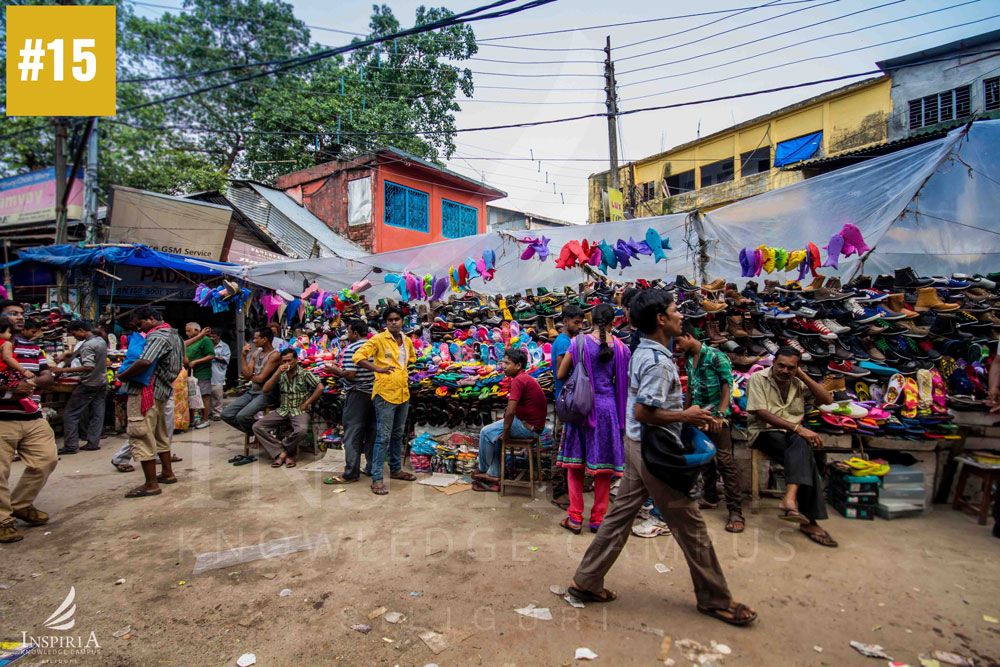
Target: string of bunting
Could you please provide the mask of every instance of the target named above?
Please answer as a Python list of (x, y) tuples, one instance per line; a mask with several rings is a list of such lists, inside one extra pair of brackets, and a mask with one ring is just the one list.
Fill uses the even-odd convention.
[(449, 290), (454, 293), (460, 293), (471, 289), (471, 281), (480, 277), (485, 283), (494, 280), (496, 268), (496, 253), (488, 247), (478, 259), (468, 258), (461, 264), (450, 266), (446, 275), (433, 275), (429, 273), (422, 276), (408, 272), (387, 274), (384, 278), (385, 283), (394, 285), (403, 302), (424, 300), (440, 301)]

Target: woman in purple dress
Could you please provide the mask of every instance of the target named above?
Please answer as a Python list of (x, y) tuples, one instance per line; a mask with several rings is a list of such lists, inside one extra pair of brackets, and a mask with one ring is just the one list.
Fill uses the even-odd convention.
[(559, 380), (568, 379), (575, 364), (582, 362), (591, 381), (594, 397), (593, 410), (584, 424), (566, 424), (557, 464), (567, 470), (570, 504), (567, 517), (559, 524), (577, 535), (581, 532), (583, 520), (583, 491), (585, 471), (594, 477), (594, 502), (590, 515), (589, 528), (596, 533), (608, 508), (610, 487), (613, 478), (622, 476), (624, 468), (623, 434), (628, 385), (628, 369), (630, 354), (628, 347), (610, 332), (615, 314), (613, 306), (602, 304), (594, 309), (592, 317), (597, 333), (579, 334), (573, 341), (558, 370)]

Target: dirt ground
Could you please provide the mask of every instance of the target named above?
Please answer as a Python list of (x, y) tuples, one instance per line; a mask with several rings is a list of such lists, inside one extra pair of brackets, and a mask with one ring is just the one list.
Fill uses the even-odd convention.
[[(48, 527), (27, 529), (23, 542), (0, 547), (4, 562), (0, 579), (0, 640), (20, 640), (22, 636), (95, 636), (100, 648), (84, 654), (71, 650), (27, 657), (17, 664), (150, 665), (233, 665), (242, 653), (256, 653), (257, 665), (572, 665), (578, 646), (599, 654), (594, 664), (657, 665), (664, 636), (674, 639), (669, 658), (688, 666), (676, 641), (721, 642), (732, 649), (722, 665), (884, 665), (887, 661), (862, 657), (849, 647), (850, 640), (881, 644), (894, 659), (917, 666), (917, 654), (938, 649), (975, 657), (977, 666), (1000, 661), (1000, 627), (982, 616), (1000, 617), (1000, 542), (971, 518), (939, 505), (924, 518), (868, 522), (832, 518), (826, 526), (842, 545), (834, 551), (814, 545), (778, 520), (770, 500), (739, 537), (725, 533), (722, 509), (706, 514), (712, 535), (734, 595), (759, 610), (760, 620), (750, 629), (731, 628), (697, 613), (686, 567), (673, 538), (631, 539), (607, 581), (621, 599), (576, 610), (550, 592), (550, 585), (566, 585), (592, 536), (574, 536), (557, 526), (562, 512), (544, 500), (466, 492), (447, 496), (429, 487), (394, 481), (388, 497), (374, 497), (362, 482), (339, 493), (321, 483), (322, 473), (301, 470), (274, 470), (266, 465), (230, 466), (225, 461), (242, 450), (242, 438), (222, 423), (175, 438), (180, 484), (165, 488), (161, 497), (128, 500), (121, 496), (141, 473), (118, 474), (108, 462), (121, 439), (106, 439), (102, 450), (63, 458), (36, 504), (54, 515)], [(317, 540), (315, 549), (192, 575), (196, 555), (304, 535)], [(62, 633), (42, 625), (75, 587), (75, 627)], [(435, 655), (417, 635), (428, 629), (442, 634), (447, 647)], [(514, 612), (530, 603), (551, 609), (552, 620), (529, 619)], [(406, 616), (397, 625), (368, 615), (379, 606)], [(353, 624), (371, 624), (369, 634), (350, 629)], [(113, 636), (128, 625), (132, 631), (120, 639)], [(654, 566), (660, 562), (672, 570), (661, 574)]]

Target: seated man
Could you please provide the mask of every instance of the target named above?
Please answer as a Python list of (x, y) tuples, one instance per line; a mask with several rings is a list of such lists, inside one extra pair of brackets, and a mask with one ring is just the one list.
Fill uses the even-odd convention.
[[(262, 391), (265, 395), (278, 388), (280, 397), (279, 406), (276, 410), (264, 416), (253, 425), (253, 432), (276, 468), (285, 465), (290, 469), (296, 466), (295, 456), (299, 445), (306, 439), (310, 423), (309, 408), (322, 395), (324, 387), (313, 374), (300, 368), (296, 349), (287, 348), (281, 352), (281, 364), (264, 386)], [(290, 424), (292, 431), (280, 442), (274, 435), (274, 430)]]
[(547, 402), (543, 391), (536, 379), (524, 372), (528, 362), (526, 352), (519, 348), (509, 348), (506, 352), (504, 363), (505, 374), (511, 378), (507, 406), (503, 419), (481, 428), (478, 461), (479, 473), (473, 475), (475, 481), (473, 488), (478, 491), (499, 491), (500, 441), (510, 439), (527, 439), (537, 437), (546, 428)]
[(801, 355), (796, 349), (785, 346), (777, 351), (771, 367), (755, 373), (749, 378), (747, 392), (747, 411), (750, 415), (749, 426), (752, 446), (778, 461), (783, 462), (787, 488), (785, 496), (780, 505), (782, 511), (780, 518), (800, 525), (800, 530), (813, 541), (823, 546), (836, 547), (837, 543), (816, 521), (827, 518), (821, 473), (812, 448), (822, 448), (823, 441), (820, 435), (801, 426), (805, 413), (805, 399), (807, 391), (820, 405), (833, 402), (832, 394), (806, 374), (799, 366)]

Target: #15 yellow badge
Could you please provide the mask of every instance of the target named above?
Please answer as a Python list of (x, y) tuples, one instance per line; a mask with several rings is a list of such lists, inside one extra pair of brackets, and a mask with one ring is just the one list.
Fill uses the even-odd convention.
[(116, 110), (116, 10), (114, 6), (10, 6), (6, 7), (6, 115), (11, 116), (113, 116)]

